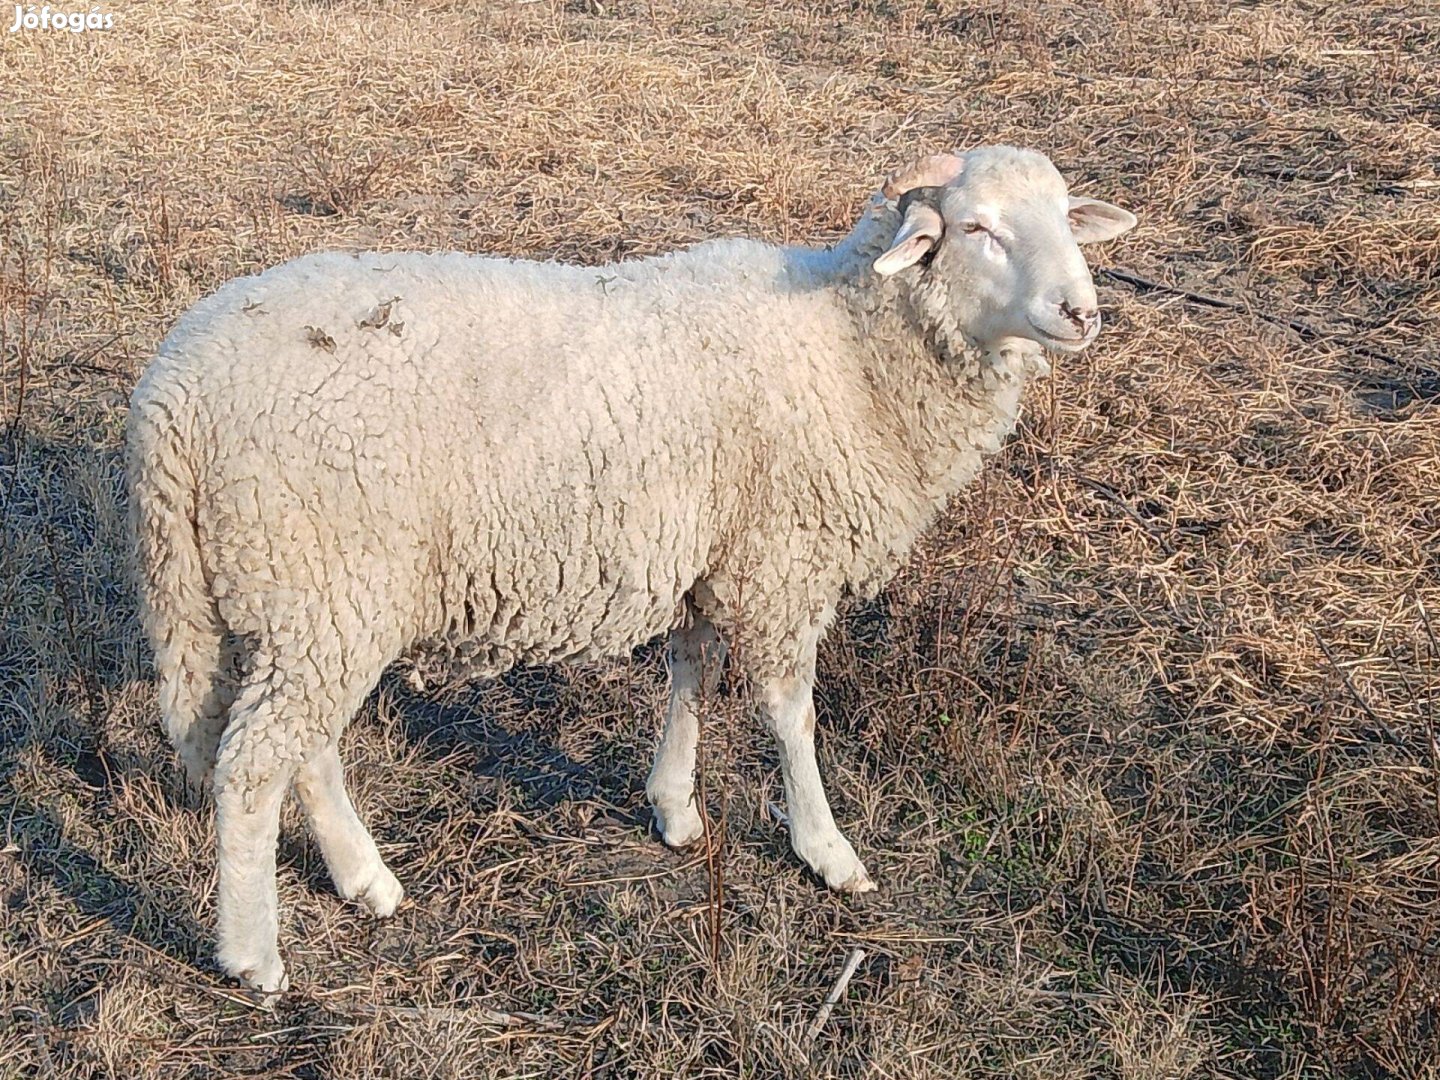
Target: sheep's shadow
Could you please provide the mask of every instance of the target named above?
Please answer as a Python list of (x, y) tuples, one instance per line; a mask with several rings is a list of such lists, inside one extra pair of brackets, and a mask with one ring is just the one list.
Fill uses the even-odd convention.
[[(79, 832), (79, 815), (110, 830), (119, 821), (114, 800), (122, 777), (136, 768), (160, 775), (166, 767), (112, 739), (116, 713), (143, 672), (138, 663), (139, 628), (125, 550), (123, 466), (118, 448), (20, 431), (0, 434), (0, 822), (0, 847), (8, 847), (16, 873), (0, 877), (7, 887), (0, 899), (1, 920), (24, 921), (27, 911), (58, 896), (82, 921), (107, 923), (116, 939), (131, 939), (185, 969), (203, 967), (209, 935), (191, 915), (194, 906), (140, 875), (117, 871)], [(88, 935), (46, 944), (67, 956), (63, 968), (89, 982), (103, 981), (90, 961), (115, 947)], [(21, 776), (41, 776), (43, 788), (68, 792), (65, 800), (25, 789)]]
[(134, 650), (127, 646), (139, 637), (136, 597), (130, 571), (123, 460), (118, 448), (32, 436), (0, 440), (0, 610), (0, 671), (34, 669), (37, 661), (51, 671), (80, 674), (92, 708), (101, 692), (121, 688), (136, 676)]
[[(119, 936), (136, 940), (182, 967), (204, 969), (208, 964), (209, 932), (195, 919), (188, 904), (171, 895), (167, 897), (142, 881), (131, 880), (114, 872), (68, 836), (65, 823), (55, 811), (22, 795), (1, 804), (7, 820), (6, 841), (14, 845), (24, 880), (48, 880), (82, 915), (105, 920)], [(8, 900), (9, 914), (18, 918), (24, 905), (44, 902), (26, 889), (17, 890)], [(93, 957), (93, 947), (78, 944), (61, 946), (81, 957)], [(147, 917), (147, 912), (161, 914), (159, 919)]]
[[(586, 724), (590, 714), (626, 709), (626, 702), (617, 703), (593, 664), (577, 669), (561, 666), (518, 666), (494, 678), (462, 682), (437, 692), (414, 689), (401, 669), (388, 670), (377, 689), (400, 719), (403, 738), (434, 760), (450, 757), (461, 750), (471, 771), (496, 786), (505, 785), (523, 812), (544, 813), (570, 801), (606, 804), (613, 819), (641, 825), (650, 818), (641, 801), (646, 753), (639, 746), (650, 747), (653, 717), (635, 715), (625, 738), (580, 761), (559, 747), (558, 733), (567, 727)], [(662, 679), (660, 660), (663, 638), (635, 650), (627, 679)]]

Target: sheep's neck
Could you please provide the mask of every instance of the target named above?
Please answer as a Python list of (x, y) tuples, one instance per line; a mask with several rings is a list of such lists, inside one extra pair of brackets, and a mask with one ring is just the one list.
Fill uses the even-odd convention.
[(854, 320), (871, 408), (871, 421), (884, 437), (879, 441), (898, 455), (892, 465), (913, 478), (921, 501), (936, 509), (977, 473), (982, 455), (998, 452), (1017, 422), (1020, 398), (1027, 375), (1048, 370), (1039, 346), (1011, 338), (988, 350), (968, 340), (957, 330), (957, 319), (946, 298), (909, 282), (878, 278), (867, 270), (873, 254), (860, 226), (833, 254), (837, 262), (849, 255), (849, 266), (833, 280)]
[(889, 443), (901, 449), (904, 464), (912, 466), (923, 499), (936, 509), (978, 473), (982, 456), (998, 452), (1017, 423), (1021, 393), (1033, 360), (1016, 346), (987, 352), (932, 329), (918, 329), (900, 312), (892, 308), (870, 315), (864, 371), (877, 405), (877, 422), (888, 424), (894, 437)]
[(863, 440), (875, 459), (865, 474), (884, 478), (889, 525), (872, 533), (880, 549), (857, 551), (852, 583), (864, 588), (886, 577), (886, 564), (900, 558), (951, 497), (978, 474), (984, 456), (998, 452), (1017, 422), (1021, 395), (1028, 375), (1049, 372), (1039, 346), (1012, 338), (991, 349), (981, 348), (958, 333), (956, 313), (938, 293), (927, 294), (914, 280), (879, 279), (869, 268), (893, 236), (897, 220), (892, 208), (876, 203), (848, 236), (832, 250), (807, 252), (796, 261), (815, 281), (836, 290), (852, 317), (860, 359), (862, 425), (872, 430), (877, 438)]
[(944, 501), (976, 473), (981, 455), (997, 452), (1017, 421), (1020, 397), (1027, 374), (1049, 370), (1038, 345), (1012, 338), (986, 349), (969, 340), (958, 329), (966, 314), (953, 308), (953, 297), (915, 277), (881, 278), (870, 269), (875, 259), (885, 250), (899, 225), (898, 209), (876, 197), (848, 236), (828, 252), (814, 254), (813, 271), (837, 288), (853, 316), (861, 343), (864, 371), (880, 414), (889, 413), (898, 443), (904, 446), (928, 501)]

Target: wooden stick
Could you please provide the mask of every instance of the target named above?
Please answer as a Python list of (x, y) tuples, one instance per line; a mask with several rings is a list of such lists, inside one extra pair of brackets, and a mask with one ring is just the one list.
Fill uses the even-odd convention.
[(1355, 342), (1346, 336), (1323, 331), (1300, 320), (1268, 313), (1239, 302), (1196, 292), (1145, 278), (1128, 271), (1101, 267), (1096, 273), (1111, 280), (1128, 285), (1140, 292), (1158, 292), (1179, 297), (1195, 304), (1218, 309), (1236, 311), (1291, 330), (1307, 340), (1333, 342), (1359, 355), (1393, 364), (1397, 362), (1393, 357)]
[(812, 1043), (819, 1034), (835, 1006), (839, 1001), (859, 965), (867, 955), (865, 949), (857, 948), (850, 953), (840, 974), (805, 1034), (805, 1044)]
[(1326, 659), (1337, 674), (1354, 701), (1372, 722), (1379, 733), (1384, 735), (1391, 745), (1400, 746), (1406, 745), (1388, 724), (1378, 716), (1358, 691), (1348, 673), (1336, 660), (1321, 634), (1312, 627), (1312, 633)]

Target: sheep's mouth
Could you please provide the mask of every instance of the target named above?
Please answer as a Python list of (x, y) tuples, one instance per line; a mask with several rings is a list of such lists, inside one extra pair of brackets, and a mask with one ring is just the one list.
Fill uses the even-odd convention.
[(1047, 348), (1061, 352), (1077, 352), (1088, 346), (1097, 337), (1098, 329), (1093, 332), (1076, 336), (1062, 336), (1051, 333), (1030, 320), (1031, 327), (1035, 332), (1038, 343)]

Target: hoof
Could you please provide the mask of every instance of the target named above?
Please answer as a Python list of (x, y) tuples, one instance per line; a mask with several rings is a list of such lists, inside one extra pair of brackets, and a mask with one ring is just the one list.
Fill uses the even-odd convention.
[(657, 829), (668, 846), (677, 850), (686, 848), (698, 842), (704, 836), (704, 823), (693, 803), (687, 803), (679, 813), (667, 814), (656, 805), (653, 809), (653, 819)]
[(878, 887), (862, 865), (858, 867), (854, 873), (841, 884), (837, 886), (832, 886), (836, 891), (853, 895), (858, 895), (876, 891)]
[(278, 994), (288, 989), (289, 981), (282, 962), (277, 952), (267, 957), (251, 960), (219, 958), (219, 964), (226, 973), (237, 980), (244, 988), (266, 994)]
[(393, 915), (404, 896), (403, 888), (390, 870), (377, 860), (376, 865), (365, 875), (343, 885), (337, 882), (337, 890), (344, 899), (356, 902), (378, 917), (387, 918)]
[(857, 895), (874, 891), (877, 887), (858, 858), (851, 844), (839, 833), (816, 840), (809, 838), (798, 839), (792, 832), (792, 844), (796, 852), (826, 884), (832, 890), (853, 895)]

